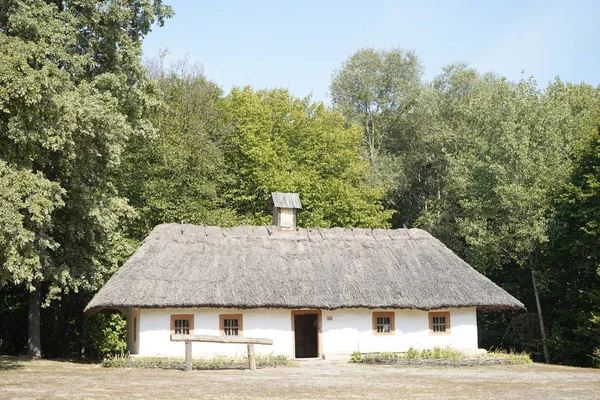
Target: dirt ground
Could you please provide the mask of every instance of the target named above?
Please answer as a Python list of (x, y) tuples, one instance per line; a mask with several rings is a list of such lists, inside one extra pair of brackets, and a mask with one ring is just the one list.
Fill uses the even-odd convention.
[(230, 399), (249, 398), (373, 398), (377, 397), (427, 399), (600, 399), (600, 370), (553, 366), (539, 364), (512, 366), (458, 367), (420, 367), (364, 365), (322, 361), (301, 362), (287, 367), (259, 369), (255, 372), (244, 370), (195, 371), (189, 372), (169, 370), (131, 369), (107, 369), (95, 364), (83, 364), (47, 360), (25, 361), (7, 357), (0, 357), (0, 399), (95, 398), (226, 398)]

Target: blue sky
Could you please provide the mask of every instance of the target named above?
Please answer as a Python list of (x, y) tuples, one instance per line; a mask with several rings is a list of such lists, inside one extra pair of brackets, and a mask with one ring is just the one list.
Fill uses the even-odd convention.
[(386, 1), (281, 0), (277, 1), (202, 1), (164, 0), (174, 7), (176, 15), (161, 28), (155, 28), (144, 41), (144, 56), (150, 58), (157, 55), (160, 49), (170, 49), (165, 63), (187, 56), (191, 61), (201, 63), (207, 76), (227, 91), (233, 86), (250, 85), (256, 89), (282, 87), (299, 97), (312, 95), (313, 99), (329, 103), (328, 90), (332, 73), (353, 53), (362, 47), (389, 48), (397, 47), (415, 50), (425, 68), (425, 79), (430, 80), (451, 62), (462, 61), (483, 72), (494, 71), (513, 80), (534, 76), (541, 87), (557, 76), (566, 81), (586, 82), (595, 86), (600, 84), (600, 1), (591, 0), (537, 1), (420, 1), (416, 2)]

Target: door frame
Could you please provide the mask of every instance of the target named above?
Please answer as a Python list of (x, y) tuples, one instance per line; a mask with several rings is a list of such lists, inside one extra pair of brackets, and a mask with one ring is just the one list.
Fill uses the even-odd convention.
[(295, 315), (316, 314), (317, 316), (317, 358), (323, 358), (322, 349), (322, 314), (321, 310), (312, 309), (300, 310), (291, 310), (291, 327), (293, 336), (292, 351), (293, 358), (296, 359), (296, 343), (295, 320)]

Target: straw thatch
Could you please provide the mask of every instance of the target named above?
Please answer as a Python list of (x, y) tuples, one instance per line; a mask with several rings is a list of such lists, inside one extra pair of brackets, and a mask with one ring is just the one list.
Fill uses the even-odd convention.
[(288, 308), (306, 308), (327, 309), (360, 307), (369, 308), (435, 309), (457, 307), (476, 307), (480, 309), (499, 309), (520, 308), (524, 305), (467, 264), (431, 235), (419, 229), (377, 230), (363, 229), (301, 229), (292, 233), (279, 232), (273, 227), (245, 227), (227, 228), (166, 224), (157, 226), (136, 252), (96, 295), (85, 309), (88, 313), (132, 307), (151, 308), (175, 307)]

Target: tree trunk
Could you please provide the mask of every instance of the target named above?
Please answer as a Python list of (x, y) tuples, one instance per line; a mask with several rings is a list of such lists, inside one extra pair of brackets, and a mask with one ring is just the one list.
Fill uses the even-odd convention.
[(536, 301), (539, 320), (542, 341), (545, 361), (546, 365), (550, 363), (550, 359), (547, 345), (546, 340), (545, 328), (542, 311), (540, 299), (536, 281), (535, 274), (533, 269), (531, 269), (531, 274), (534, 291)]
[(40, 334), (41, 322), (40, 318), (41, 300), (41, 283), (36, 280), (33, 284), (35, 289), (29, 295), (28, 331), (28, 354), (30, 357), (39, 358), (41, 357), (41, 339)]

